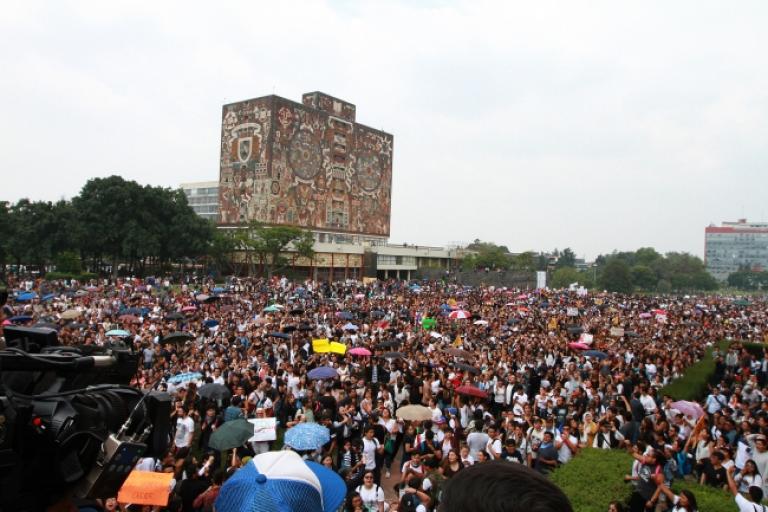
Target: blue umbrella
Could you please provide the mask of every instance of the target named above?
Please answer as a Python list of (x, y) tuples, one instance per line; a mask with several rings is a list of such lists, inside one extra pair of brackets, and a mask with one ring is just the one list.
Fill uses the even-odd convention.
[(183, 373), (173, 376), (168, 379), (168, 383), (175, 384), (183, 383), (202, 378), (202, 374), (198, 372), (186, 372), (188, 373)]
[(38, 294), (35, 292), (23, 292), (17, 295), (15, 300), (18, 302), (25, 302), (30, 301), (38, 297)]
[(10, 323), (18, 324), (25, 323), (30, 321), (34, 318), (33, 317), (26, 315), (18, 315), (20, 316), (16, 316), (9, 318)]
[(105, 334), (108, 336), (129, 336), (130, 334), (129, 332), (124, 330), (118, 329), (114, 329), (109, 331)]
[(355, 331), (358, 330), (358, 326), (355, 325), (351, 323), (348, 323), (343, 326), (344, 331), (345, 330)]
[(274, 337), (284, 339), (290, 339), (290, 335), (283, 333), (276, 332), (272, 332), (265, 335), (268, 337)]
[(583, 351), (583, 355), (589, 357), (593, 357), (601, 360), (607, 358), (608, 356), (607, 354), (601, 351), (595, 350), (589, 350), (584, 352)]
[(213, 290), (214, 293), (221, 293), (225, 291), (226, 290), (222, 287), (214, 287)]
[(217, 320), (213, 319), (209, 319), (205, 321), (204, 321), (203, 325), (210, 328), (210, 327), (214, 327), (219, 325), (219, 323)]
[(47, 301), (51, 300), (56, 297), (56, 294), (54, 293), (49, 293), (41, 297), (42, 302), (43, 301)]
[(142, 314), (143, 312), (141, 308), (136, 307), (132, 307), (124, 310), (120, 312), (120, 315), (129, 314), (134, 315), (143, 316)]
[(448, 311), (452, 309), (452, 307), (446, 303), (445, 303), (440, 306), (440, 309), (444, 311)]
[(346, 311), (342, 311), (342, 312), (337, 313), (337, 317), (338, 317), (344, 320), (352, 320), (355, 316), (351, 313)]
[(334, 368), (327, 366), (321, 366), (323, 367), (318, 367), (308, 372), (307, 376), (312, 380), (316, 380), (333, 379), (338, 378), (338, 372)]
[(296, 450), (302, 451), (305, 450), (317, 450), (330, 441), (330, 433), (328, 428), (317, 423), (299, 423), (299, 424), (287, 430), (284, 437), (284, 443)]

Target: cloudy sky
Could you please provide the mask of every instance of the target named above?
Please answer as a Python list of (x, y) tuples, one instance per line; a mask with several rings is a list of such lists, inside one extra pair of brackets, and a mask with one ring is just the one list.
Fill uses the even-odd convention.
[(645, 246), (703, 254), (703, 230), (707, 224), (742, 217), (768, 221), (768, 30), (768, 1), (755, 1), (529, 2), (354, 1), (250, 2), (33, 1), (5, 3), (0, 18), (0, 168), (3, 180), (0, 200), (72, 198), (90, 177), (118, 174), (142, 183), (176, 187), (181, 181), (218, 180), (221, 104), (273, 93), (299, 101), (303, 92), (320, 90), (357, 104), (357, 121), (395, 134), (392, 241), (435, 245), (478, 238), (506, 244), (513, 251), (571, 248), (590, 259), (599, 253)]

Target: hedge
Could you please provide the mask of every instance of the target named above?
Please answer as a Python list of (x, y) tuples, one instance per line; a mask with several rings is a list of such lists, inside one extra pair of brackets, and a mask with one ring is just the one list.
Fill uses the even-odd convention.
[(615, 500), (620, 502), (627, 503), (633, 490), (632, 486), (623, 481), (623, 476), (630, 472), (633, 459), (625, 450), (605, 450), (590, 448), (585, 448), (566, 464), (561, 466), (551, 473), (551, 480), (567, 495), (575, 512), (605, 512), (608, 508), (610, 502)]
[[(702, 359), (690, 366), (682, 377), (676, 379), (660, 389), (658, 394), (661, 396), (668, 395), (677, 400), (684, 400), (695, 401), (700, 399), (708, 394), (708, 386), (715, 372), (715, 362), (712, 356), (713, 347), (708, 347)], [(718, 347), (721, 352), (726, 351), (729, 343), (725, 341), (718, 342)]]
[(693, 493), (696, 499), (699, 510), (705, 512), (733, 512), (736, 508), (734, 498), (732, 494), (721, 489), (700, 485), (692, 481), (682, 481), (676, 480), (672, 486), (673, 491), (678, 495), (681, 490), (686, 489)]

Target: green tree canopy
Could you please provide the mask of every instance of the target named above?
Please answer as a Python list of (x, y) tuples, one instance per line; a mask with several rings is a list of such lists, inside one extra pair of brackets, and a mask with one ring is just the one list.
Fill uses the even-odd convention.
[(633, 288), (631, 274), (629, 265), (622, 258), (609, 258), (605, 266), (600, 275), (599, 282), (600, 286), (608, 291), (624, 293), (631, 293)]

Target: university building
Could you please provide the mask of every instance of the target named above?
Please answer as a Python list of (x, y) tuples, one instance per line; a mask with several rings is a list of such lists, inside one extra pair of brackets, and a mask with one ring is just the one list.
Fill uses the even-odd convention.
[(744, 269), (759, 271), (768, 269), (768, 222), (749, 222), (745, 219), (740, 219), (735, 222), (723, 222), (720, 227), (712, 225), (705, 228), (705, 262), (707, 270), (718, 280), (725, 281), (731, 273)]

